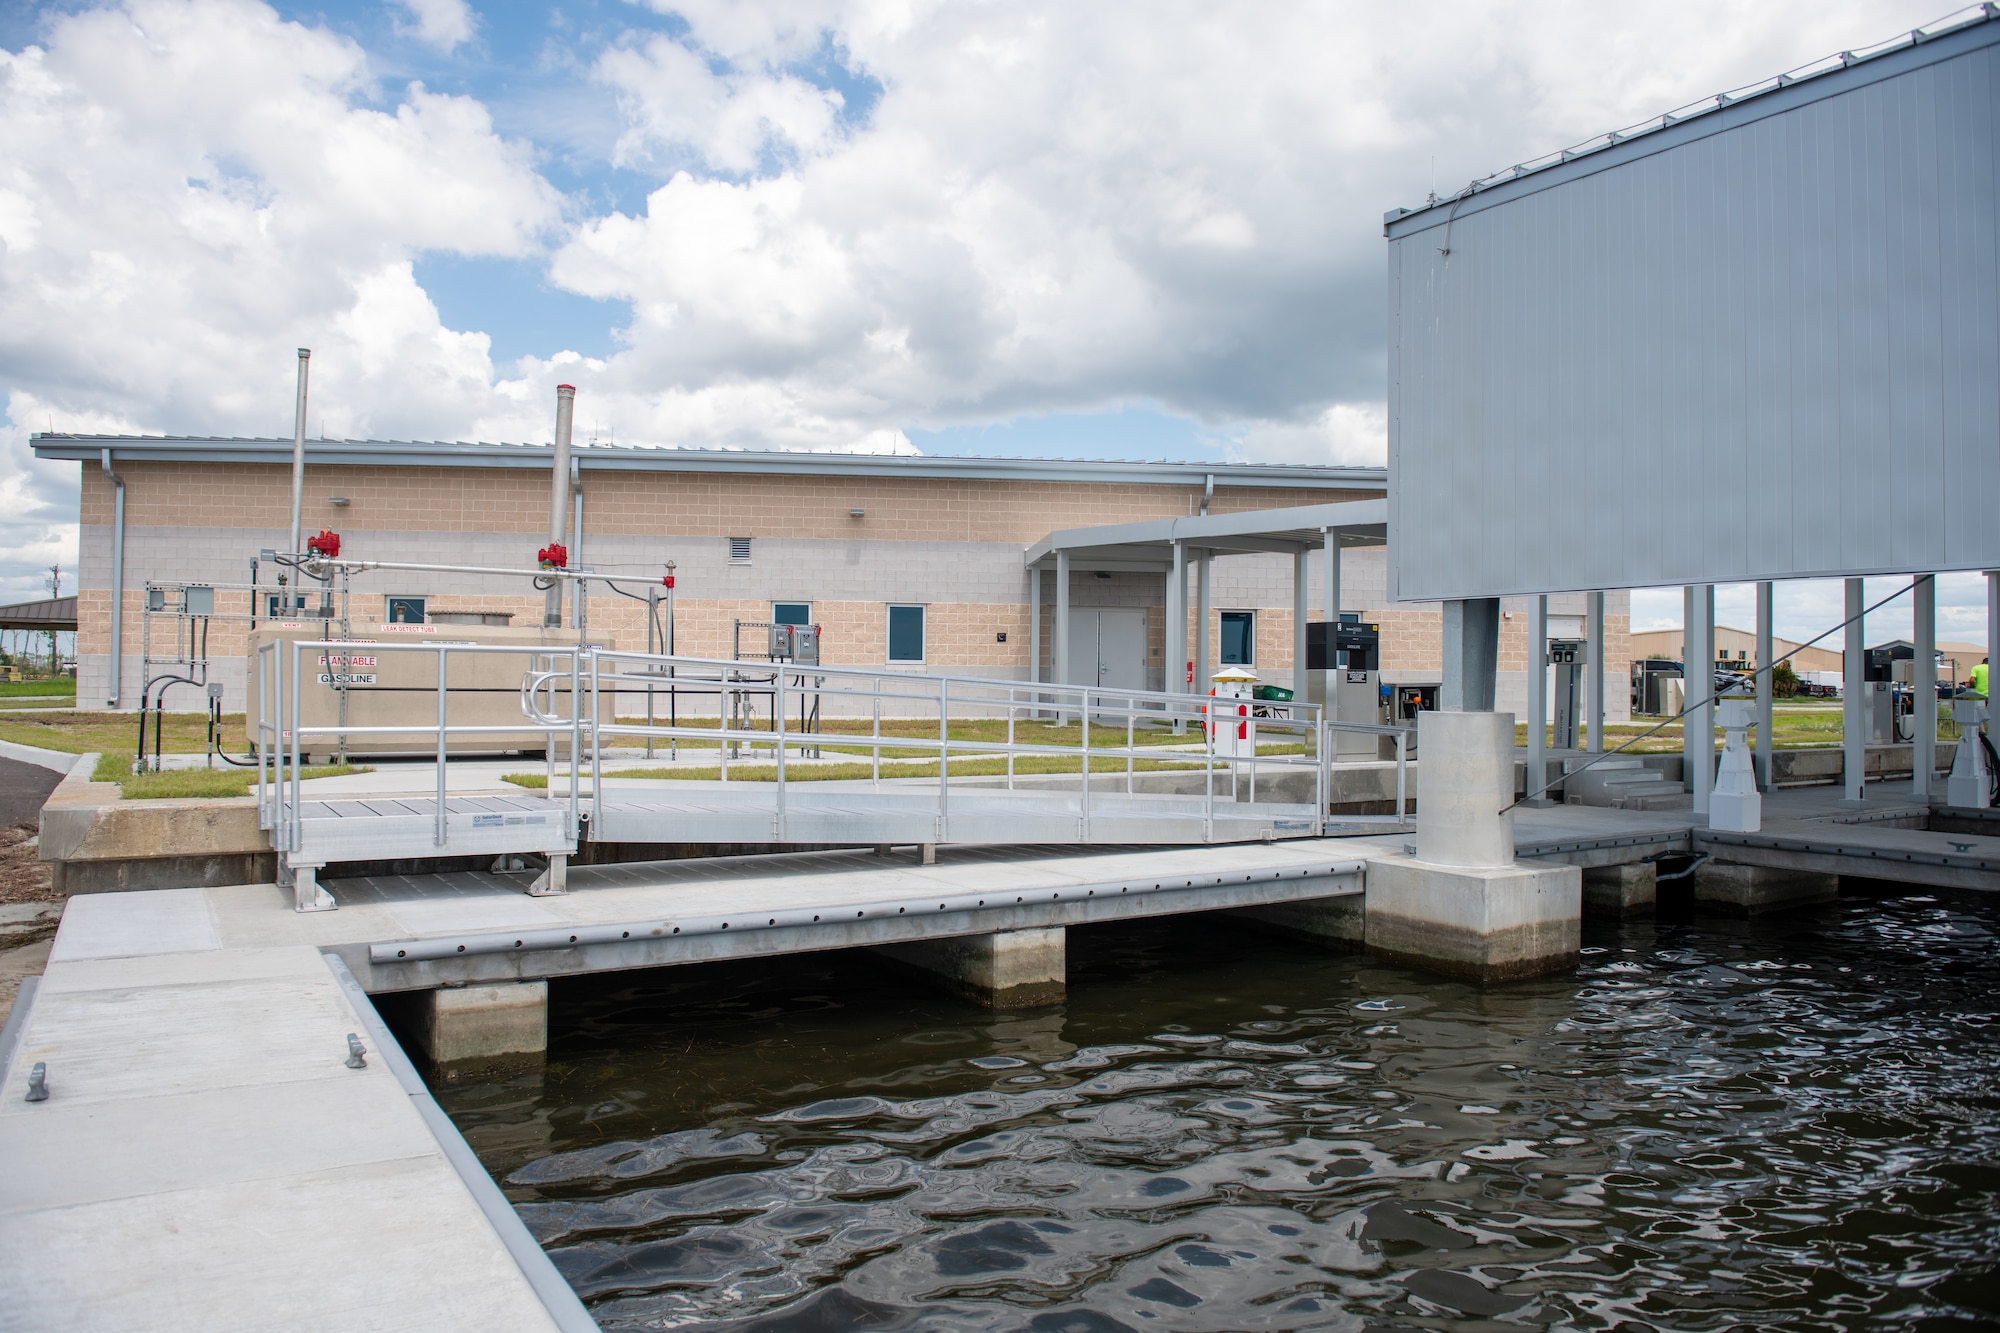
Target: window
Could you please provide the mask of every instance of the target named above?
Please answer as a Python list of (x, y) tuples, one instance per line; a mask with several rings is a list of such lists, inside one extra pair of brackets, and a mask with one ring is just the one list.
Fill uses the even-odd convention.
[(748, 563), (751, 558), (751, 537), (735, 537), (728, 537), (729, 559), (732, 563)]
[(1254, 613), (1246, 611), (1225, 611), (1220, 613), (1220, 665), (1254, 665)]
[(888, 607), (888, 661), (892, 663), (922, 663), (925, 659), (925, 607), (920, 605)]
[(386, 599), (386, 624), (421, 624), (426, 622), (426, 597), (392, 596)]
[(776, 602), (772, 604), (771, 623), (781, 625), (811, 625), (811, 603)]
[[(276, 620), (290, 618), (303, 611), (306, 605), (306, 594), (282, 594), (274, 593), (267, 595), (267, 607), (266, 618)], [(289, 598), (291, 606), (287, 607), (286, 603)]]

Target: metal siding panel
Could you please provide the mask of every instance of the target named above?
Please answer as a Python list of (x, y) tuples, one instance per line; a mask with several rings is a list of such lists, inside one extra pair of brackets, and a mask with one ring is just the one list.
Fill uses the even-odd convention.
[[(2000, 563), (2000, 249), (1994, 221), (1999, 47), (1987, 46), (1458, 216), (1445, 257), (1441, 227), (1394, 242), (1399, 278), (1393, 285), (1399, 597), (1417, 599)], [(1414, 258), (1428, 252), (1421, 292)]]
[(2000, 120), (2000, 52), (1989, 49), (1945, 66), (1956, 93), (1950, 114), (1939, 118), (1950, 126), (1950, 156), (1940, 172), (1945, 283), (1942, 293), (1943, 343), (1941, 425), (1943, 439), (1945, 564), (1994, 563), (1993, 538), (1996, 511), (2000, 511), (2000, 374), (2000, 194), (2000, 135), (1993, 129)]

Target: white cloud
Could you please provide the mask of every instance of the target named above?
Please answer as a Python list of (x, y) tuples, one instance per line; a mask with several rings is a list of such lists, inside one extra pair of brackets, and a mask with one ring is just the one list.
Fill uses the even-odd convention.
[[(329, 32), (286, 22), (249, 0), (133, 0), (128, 6), (51, 19), (45, 46), (0, 53), (0, 352), (13, 407), (0, 483), (73, 486), (73, 469), (32, 464), (21, 431), (112, 420), (152, 432), (289, 433), (292, 348), (315, 347), (315, 429), (456, 435), (498, 418), (513, 436), (529, 432), (547, 413), (521, 414), (487, 362), (485, 334), (451, 334), (411, 277), (411, 256), (427, 249), (509, 257), (536, 253), (560, 218), (561, 197), (534, 172), (525, 148), (500, 139), (481, 103), (412, 86), (379, 100), (361, 48)], [(9, 541), (0, 577), (15, 592), (41, 554)]]
[(404, 30), (419, 40), (448, 54), (459, 45), (472, 39), (476, 28), (476, 19), (468, 0), (395, 0), (400, 8), (409, 14), (412, 21)]

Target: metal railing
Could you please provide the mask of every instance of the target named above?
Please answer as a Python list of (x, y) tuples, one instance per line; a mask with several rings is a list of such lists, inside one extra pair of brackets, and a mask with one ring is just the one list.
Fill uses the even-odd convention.
[[(619, 741), (658, 742), (715, 752), (718, 780), (744, 788), (738, 800), (768, 802), (774, 841), (784, 842), (798, 759), (809, 753), (866, 757), (870, 783), (915, 790), (899, 760), (934, 766), (935, 841), (950, 842), (954, 775), (1003, 777), (1009, 791), (1024, 777), (1076, 774), (1080, 840), (1089, 842), (1093, 816), (1107, 812), (1102, 780), (1127, 799), (1139, 794), (1139, 774), (1150, 771), (1200, 774), (1204, 840), (1213, 840), (1216, 818), (1257, 804), (1260, 781), (1270, 804), (1305, 805), (1273, 791), (1276, 779), (1310, 774), (1313, 836), (1325, 834), (1332, 787), (1332, 734), (1343, 731), (1395, 738), (1397, 818), (1407, 810), (1409, 727), (1333, 721), (1319, 705), (830, 666), (800, 667), (571, 646), (482, 645), (437, 640), (369, 641), (369, 654), (432, 653), (436, 665), (434, 719), (390, 724), (311, 718), (307, 698), (318, 690), (330, 709), (336, 688), (307, 666), (355, 650), (354, 640), (299, 639), (268, 642), (257, 648), (255, 746), (259, 821), (279, 851), (299, 852), (303, 771), (313, 740), (346, 736), (348, 748), (366, 751), (368, 739), (428, 739), (435, 753), (435, 848), (447, 849), (447, 760), (455, 739), (532, 733), (545, 737), (546, 800), (566, 799), (566, 837), (578, 838), (583, 813), (598, 821), (604, 808), (606, 749)], [(522, 721), (467, 723), (450, 720), (452, 659), (496, 655), (529, 660), (520, 685)], [(617, 718), (616, 694), (671, 693), (677, 722)], [(747, 783), (742, 768), (761, 750), (771, 768)], [(682, 706), (688, 698), (715, 703), (712, 720)], [(799, 717), (821, 719), (813, 730), (800, 730)], [(965, 771), (983, 759), (991, 774)]]
[[(255, 687), (258, 705), (252, 737), (256, 755), (259, 824), (269, 832), (275, 851), (300, 852), (301, 781), (310, 738), (368, 738), (433, 738), (435, 753), (435, 847), (448, 847), (447, 804), (448, 747), (454, 737), (514, 735), (528, 731), (546, 736), (552, 770), (556, 740), (567, 735), (571, 768), (576, 766), (588, 725), (579, 708), (587, 681), (589, 647), (486, 645), (434, 640), (366, 643), (369, 654), (435, 654), (435, 722), (358, 725), (338, 717), (325, 721), (306, 721), (301, 714), (307, 690), (323, 690), (330, 701), (336, 687), (321, 681), (317, 671), (308, 682), (304, 665), (307, 652), (322, 659), (355, 651), (356, 640), (298, 639), (267, 642), (257, 647)], [(521, 689), (524, 722), (468, 724), (449, 721), (449, 668), (452, 657), (495, 656), (530, 659)], [(577, 783), (569, 783), (565, 837), (575, 839), (579, 829)], [(557, 715), (558, 699), (565, 691), (570, 705), (567, 718)], [(538, 691), (549, 695), (548, 708), (536, 703)], [(557, 794), (552, 780), (547, 789), (550, 800)]]

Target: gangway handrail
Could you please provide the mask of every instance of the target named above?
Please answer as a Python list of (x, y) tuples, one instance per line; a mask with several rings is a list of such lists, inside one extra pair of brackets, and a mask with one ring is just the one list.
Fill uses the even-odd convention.
[[(728, 783), (731, 752), (771, 746), (776, 770), (769, 808), (774, 840), (787, 841), (792, 746), (870, 754), (870, 779), (879, 786), (885, 749), (937, 762), (934, 839), (951, 841), (953, 762), (1004, 757), (1007, 789), (1014, 789), (1021, 760), (1036, 757), (1074, 758), (1081, 773), (1076, 811), (1080, 840), (1089, 841), (1099, 800), (1092, 780), (1123, 760), (1125, 795), (1134, 795), (1139, 758), (1201, 769), (1203, 841), (1215, 838), (1218, 797), (1234, 804), (1238, 790), (1254, 805), (1260, 774), (1313, 768), (1313, 834), (1324, 835), (1332, 786), (1332, 734), (1342, 731), (1396, 737), (1398, 816), (1406, 810), (1409, 726), (1346, 722), (1327, 717), (1324, 705), (1293, 700), (1282, 714), (1242, 715), (1243, 700), (1160, 691), (824, 665), (776, 664), (608, 649), (586, 644), (502, 645), (433, 638), (371, 643), (373, 653), (433, 653), (436, 669), (436, 719), (418, 724), (304, 720), (305, 656), (349, 650), (348, 639), (301, 639), (258, 645), (258, 817), (280, 852), (300, 851), (301, 786), (308, 736), (430, 738), (436, 746), (435, 847), (449, 846), (447, 767), (454, 738), (527, 732), (547, 737), (545, 800), (559, 796), (555, 738), (568, 734), (565, 835), (580, 837), (588, 781), (589, 818), (596, 823), (605, 815), (604, 752), (607, 742), (621, 737), (700, 741), (717, 747), (720, 780)], [(523, 719), (512, 722), (452, 722), (449, 662), (455, 656), (528, 658), (519, 691)], [(656, 689), (664, 669), (673, 688), (717, 696), (720, 707), (714, 725), (625, 721), (617, 717), (616, 698), (624, 681), (643, 679)], [(867, 733), (795, 732), (786, 716), (793, 696), (810, 699), (812, 717), (844, 701), (871, 719)], [(1139, 743), (1138, 727), (1202, 722), (1201, 745), (1192, 751)], [(914, 710), (911, 722), (936, 709), (936, 733), (885, 734), (884, 706)], [(1076, 719), (1075, 740), (1059, 735), (1022, 738), (1017, 724), (1023, 720)], [(954, 722), (1005, 719), (1004, 738), (953, 737)], [(735, 705), (750, 692), (772, 700), (767, 727)], [(1282, 736), (1297, 742), (1299, 753), (1263, 754), (1259, 742)], [(1251, 727), (1219, 744), (1222, 733), (1247, 721)], [(1230, 713), (1226, 723), (1209, 711), (1218, 702)]]

